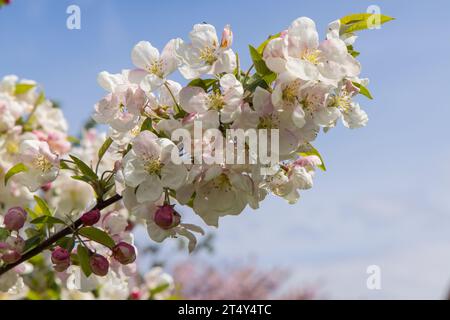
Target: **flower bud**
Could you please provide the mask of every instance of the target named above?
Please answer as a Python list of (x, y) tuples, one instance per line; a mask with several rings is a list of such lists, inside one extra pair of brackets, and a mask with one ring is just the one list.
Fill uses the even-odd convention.
[(58, 272), (62, 272), (66, 270), (70, 265), (70, 255), (69, 251), (63, 248), (59, 247), (58, 247), (52, 252), (51, 256), (51, 260), (54, 265), (53, 264), (54, 269)]
[(27, 214), (25, 210), (19, 207), (12, 207), (14, 208), (10, 208), (4, 218), (4, 224), (6, 228), (7, 229), (11, 231), (17, 231), (21, 229), (24, 225), (26, 220)]
[(174, 210), (173, 205), (164, 205), (159, 207), (159, 209), (155, 212), (154, 216), (154, 220), (157, 225), (163, 229), (167, 230), (177, 226), (180, 222), (181, 216)]
[(70, 261), (70, 255), (69, 251), (63, 248), (59, 247), (58, 247), (52, 252), (51, 257), (51, 259), (52, 263), (56, 264), (65, 263), (69, 261)]
[(138, 289), (133, 290), (130, 294), (129, 299), (134, 300), (140, 300), (142, 296), (142, 294), (140, 290)]
[(233, 39), (233, 33), (232, 33), (230, 25), (226, 25), (223, 30), (221, 42), (221, 48), (223, 48), (227, 49), (231, 47)]
[(1, 257), (6, 264), (10, 264), (15, 262), (19, 260), (21, 258), (21, 254), (15, 250), (11, 249), (7, 249), (2, 255)]
[(136, 251), (134, 246), (125, 242), (119, 242), (112, 250), (114, 259), (124, 265), (132, 263), (136, 260)]
[(81, 220), (84, 226), (91, 226), (95, 224), (99, 221), (101, 216), (100, 211), (99, 209), (95, 209), (85, 213), (81, 216)]
[(90, 258), (89, 262), (91, 269), (93, 273), (99, 276), (103, 276), (107, 275), (109, 268), (109, 263), (107, 259), (101, 255), (97, 254), (93, 254)]

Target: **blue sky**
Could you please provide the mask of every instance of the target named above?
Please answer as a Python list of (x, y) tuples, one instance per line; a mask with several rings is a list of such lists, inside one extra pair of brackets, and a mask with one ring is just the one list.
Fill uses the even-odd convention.
[[(216, 262), (256, 257), (262, 267), (281, 266), (291, 269), (295, 275), (292, 283), (320, 283), (328, 297), (373, 298), (441, 298), (450, 285), (450, 199), (450, 145), (448, 141), (450, 54), (449, 22), (450, 2), (444, 0), (431, 2), (398, 0), (374, 1), (279, 0), (275, 1), (126, 1), (104, 0), (89, 1), (15, 0), (11, 6), (0, 10), (0, 37), (3, 41), (0, 52), (0, 70), (2, 75), (11, 73), (43, 83), (49, 97), (61, 102), (71, 126), (71, 133), (76, 134), (103, 93), (96, 83), (96, 75), (103, 70), (114, 72), (131, 67), (130, 50), (137, 41), (146, 40), (161, 48), (172, 37), (186, 37), (193, 24), (204, 21), (213, 24), (219, 29), (227, 23), (231, 24), (235, 35), (234, 49), (239, 52), (244, 65), (248, 65), (247, 44), (256, 44), (289, 25), (292, 20), (300, 16), (308, 16), (316, 21), (318, 29), (324, 33), (327, 23), (350, 13), (365, 12), (369, 5), (378, 5), (383, 13), (397, 18), (379, 30), (361, 32), (355, 47), (362, 53), (363, 76), (371, 78), (370, 88), (376, 100), (360, 100), (371, 119), (367, 128), (353, 131), (340, 127), (319, 138), (315, 144), (324, 156), (328, 169), (327, 173), (319, 173), (313, 190), (305, 192), (297, 205), (291, 206), (279, 199), (267, 199), (259, 211), (246, 210), (239, 218), (225, 218), (218, 233)], [(366, 266), (377, 263), (382, 269), (382, 291), (368, 291), (365, 285)], [(81, 7), (82, 30), (67, 30), (66, 25), (66, 9), (72, 3)]]

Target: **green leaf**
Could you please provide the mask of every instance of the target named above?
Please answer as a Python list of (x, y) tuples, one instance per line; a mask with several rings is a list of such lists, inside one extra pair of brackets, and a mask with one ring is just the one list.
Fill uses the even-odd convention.
[(360, 52), (354, 50), (354, 47), (352, 45), (348, 45), (350, 46), (347, 46), (348, 53), (352, 55), (355, 58), (359, 56), (360, 54)]
[(0, 241), (4, 241), (10, 234), (10, 232), (5, 228), (0, 227)]
[(302, 151), (299, 152), (300, 155), (304, 157), (307, 156), (314, 155), (320, 158), (322, 164), (318, 166), (322, 171), (326, 171), (326, 167), (322, 157), (318, 150), (313, 147), (310, 143), (307, 143), (305, 147)]
[(30, 208), (28, 207), (25, 208), (25, 209), (29, 216), (33, 219), (38, 217), (39, 215), (39, 214)]
[(23, 172), (25, 172), (29, 169), (22, 163), (18, 163), (10, 169), (8, 171), (5, 176), (4, 181), (4, 183), (6, 186), (10, 178), (17, 174)]
[(104, 155), (107, 151), (111, 145), (113, 141), (109, 136), (105, 141), (101, 147), (98, 152), (98, 161), (99, 163), (102, 159)]
[(150, 290), (150, 296), (155, 296), (155, 295), (164, 291), (169, 288), (170, 284), (168, 283), (164, 283)]
[(36, 106), (38, 106), (44, 102), (45, 102), (46, 98), (44, 92), (40, 92), (40, 93), (35, 103)]
[(44, 215), (48, 216), (52, 216), (51, 210), (50, 210), (48, 205), (46, 201), (35, 195), (34, 198), (37, 204), (37, 205), (40, 209), (40, 210)]
[(257, 49), (258, 53), (260, 53), (262, 55), (268, 43), (272, 40), (280, 37), (281, 33), (277, 33), (277, 34), (271, 36), (260, 45)]
[(20, 84), (16, 84), (14, 94), (17, 95), (24, 94), (26, 93), (36, 86), (35, 84), (31, 84), (19, 83)]
[(50, 216), (45, 215), (34, 219), (29, 223), (36, 224), (47, 224), (51, 225), (56, 224), (61, 224), (65, 225), (66, 223), (62, 220), (61, 219)]
[(352, 82), (353, 85), (359, 89), (359, 93), (363, 95), (372, 100), (373, 100), (373, 97), (368, 89), (364, 86), (363, 85), (356, 82)]
[(70, 169), (70, 168), (66, 163), (64, 160), (60, 160), (60, 169), (65, 170)]
[(82, 270), (86, 277), (89, 277), (92, 273), (92, 272), (89, 261), (89, 254), (88, 250), (82, 245), (80, 243), (77, 247), (77, 253), (80, 266)]
[(70, 157), (75, 163), (78, 168), (81, 172), (82, 173), (91, 180), (93, 181), (97, 181), (98, 179), (97, 175), (95, 173), (88, 165), (78, 158), (72, 155), (70, 155)]
[(69, 251), (70, 252), (72, 251), (75, 245), (75, 241), (73, 237), (64, 237), (56, 242), (57, 245)]
[(72, 136), (68, 136), (67, 139), (70, 143), (74, 144), (78, 144), (76, 145), (80, 144), (80, 139), (76, 137)]
[(111, 249), (115, 246), (115, 243), (113, 239), (104, 231), (94, 227), (84, 227), (80, 229), (79, 229), (78, 233), (82, 236), (101, 244)]
[(380, 14), (362, 13), (354, 14), (341, 18), (340, 21), (342, 25), (341, 29), (341, 33), (350, 33), (362, 30), (369, 29), (369, 27), (377, 22), (381, 25), (389, 21), (394, 20), (392, 17)]
[(207, 91), (219, 80), (215, 79), (203, 79), (197, 78), (188, 83), (188, 86), (202, 87), (206, 92)]
[(151, 118), (146, 118), (142, 124), (141, 129), (141, 131), (147, 131), (145, 130), (152, 131), (153, 131), (152, 120)]
[(258, 52), (258, 50), (253, 47), (254, 46), (249, 45), (250, 54), (256, 70), (258, 74), (259, 74), (263, 76), (267, 74), (271, 73), (271, 71), (266, 65), (266, 64), (263, 59), (262, 54)]

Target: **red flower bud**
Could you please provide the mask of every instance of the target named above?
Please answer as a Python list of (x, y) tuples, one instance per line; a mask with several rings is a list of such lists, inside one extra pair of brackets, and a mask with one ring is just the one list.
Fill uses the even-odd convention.
[(130, 297), (128, 297), (132, 300), (140, 300), (142, 296), (142, 293), (137, 289), (133, 290), (130, 294)]
[(86, 226), (91, 226), (95, 224), (99, 221), (101, 216), (100, 211), (99, 209), (95, 209), (81, 215), (81, 219), (82, 223)]
[(23, 227), (26, 220), (27, 214), (25, 210), (19, 207), (14, 207), (9, 209), (7, 213), (4, 217), (4, 222), (6, 229), (7, 229), (11, 231), (17, 231), (19, 230)]
[(119, 242), (112, 250), (114, 259), (124, 265), (132, 263), (136, 260), (136, 251), (134, 246), (125, 242)]
[(173, 205), (164, 205), (159, 207), (159, 209), (155, 212), (154, 216), (154, 220), (157, 225), (163, 229), (167, 230), (177, 226), (180, 222), (181, 216), (174, 210)]
[(21, 258), (21, 254), (20, 253), (16, 251), (11, 249), (7, 249), (2, 255), (1, 257), (6, 264), (10, 264), (15, 262), (19, 260)]
[(51, 260), (54, 265), (55, 266), (53, 266), (56, 271), (61, 272), (65, 271), (70, 265), (70, 255), (69, 251), (63, 248), (59, 247), (58, 247), (52, 252), (51, 256)]
[(91, 269), (93, 273), (99, 276), (103, 276), (107, 275), (109, 268), (109, 263), (107, 259), (101, 255), (97, 254), (93, 254), (90, 258), (89, 262)]
[(67, 262), (69, 259), (70, 261), (70, 255), (69, 251), (63, 248), (59, 247), (58, 247), (52, 252), (51, 257), (51, 259), (54, 264), (58, 264), (60, 263)]

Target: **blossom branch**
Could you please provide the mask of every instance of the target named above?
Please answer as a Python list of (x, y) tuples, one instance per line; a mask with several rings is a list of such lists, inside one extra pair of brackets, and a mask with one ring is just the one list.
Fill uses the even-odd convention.
[[(5, 265), (0, 268), (0, 276), (1, 276), (8, 271), (37, 255), (45, 250), (62, 238), (75, 232), (82, 224), (81, 219), (78, 219), (70, 225), (56, 233), (35, 247), (24, 254), (22, 256), (19, 260), (13, 263)], [(117, 194), (106, 200), (99, 200), (96, 205), (92, 210), (102, 210), (111, 205), (121, 200), (122, 196)]]

